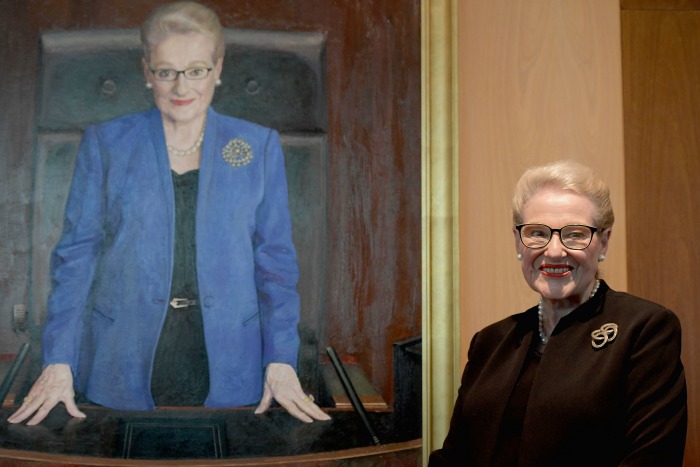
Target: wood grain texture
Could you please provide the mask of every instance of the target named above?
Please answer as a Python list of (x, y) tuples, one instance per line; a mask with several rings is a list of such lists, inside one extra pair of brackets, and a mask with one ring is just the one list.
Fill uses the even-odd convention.
[(591, 0), (514, 2), (507, 0), (470, 0), (459, 3), (459, 35), (460, 221), (461, 331), (463, 364), (471, 336), (486, 325), (535, 305), (538, 297), (525, 283), (517, 260), (511, 218), (511, 198), (514, 185), (526, 168), (560, 159), (574, 159), (591, 166), (610, 186), (616, 218), (608, 259), (601, 266), (601, 274), (617, 291), (627, 288), (626, 265), (621, 76), (619, 34), (619, 3), (608, 0)]
[(670, 11), (691, 10), (696, 10), (700, 9), (700, 0), (620, 0), (620, 6), (622, 10), (666, 10)]
[(700, 95), (700, 11), (622, 11), (622, 26), (625, 138), (625, 166), (628, 215), (629, 292), (662, 304), (675, 311), (681, 320), (683, 331), (683, 345), (682, 354), (688, 386), (689, 425), (684, 466), (700, 465), (700, 321), (696, 309), (700, 296), (696, 271), (700, 262), (700, 244), (697, 239), (700, 225)]

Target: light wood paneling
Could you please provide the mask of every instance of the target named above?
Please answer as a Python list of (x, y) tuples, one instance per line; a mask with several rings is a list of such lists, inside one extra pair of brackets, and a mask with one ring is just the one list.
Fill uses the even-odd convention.
[(683, 327), (683, 358), (688, 386), (689, 425), (684, 466), (700, 466), (700, 321), (696, 309), (700, 299), (697, 275), (700, 256), (700, 122), (700, 6), (698, 11), (622, 11), (623, 72), (625, 112), (625, 163), (628, 213), (629, 291), (664, 305), (677, 312)]
[(616, 217), (608, 260), (601, 267), (601, 274), (615, 290), (626, 290), (626, 264), (622, 110), (619, 29), (619, 3), (614, 0), (544, 0), (521, 2), (506, 0), (465, 0), (459, 2), (459, 94), (461, 338), (463, 365), (470, 337), (483, 326), (536, 304), (537, 296), (525, 283), (515, 256), (510, 207), (513, 186), (526, 167), (561, 159), (574, 159), (590, 165), (609, 183)]

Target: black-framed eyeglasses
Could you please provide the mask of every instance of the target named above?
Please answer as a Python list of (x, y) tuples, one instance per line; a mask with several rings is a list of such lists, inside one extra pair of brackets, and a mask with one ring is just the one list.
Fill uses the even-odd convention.
[(592, 240), (593, 234), (600, 229), (590, 226), (577, 224), (567, 225), (558, 229), (554, 229), (544, 224), (520, 224), (515, 226), (519, 234), (521, 241), (526, 248), (537, 249), (544, 248), (551, 240), (553, 233), (558, 233), (561, 242), (564, 247), (574, 250), (582, 250), (587, 248), (590, 244)]
[(177, 79), (181, 73), (188, 80), (201, 80), (207, 78), (209, 74), (214, 68), (200, 67), (192, 67), (184, 70), (178, 70), (162, 68), (162, 69), (149, 69), (156, 80), (169, 82), (177, 80)]

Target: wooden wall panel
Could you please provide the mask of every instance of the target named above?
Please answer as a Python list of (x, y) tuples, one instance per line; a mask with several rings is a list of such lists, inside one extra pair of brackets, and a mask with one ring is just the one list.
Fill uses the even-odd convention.
[(534, 2), (514, 2), (510, 0), (465, 0), (459, 2), (459, 40), (460, 264), (461, 336), (463, 363), (471, 336), (487, 324), (535, 305), (539, 297), (526, 285), (516, 258), (510, 208), (514, 184), (527, 167), (561, 159), (576, 159), (591, 166), (609, 183), (616, 219), (608, 259), (601, 266), (601, 275), (617, 290), (626, 290), (625, 206), (623, 160), (621, 78), (619, 34), (619, 5), (616, 0), (541, 0)]
[(700, 261), (700, 139), (700, 6), (697, 11), (643, 11), (623, 10), (622, 15), (626, 193), (628, 210), (628, 275), (630, 292), (665, 305), (678, 313), (683, 329), (683, 357), (688, 385), (689, 421), (685, 466), (700, 466), (700, 319), (696, 310), (700, 299), (697, 272)]
[[(335, 0), (204, 0), (219, 13), (224, 26), (255, 29), (321, 31), (328, 33), (327, 54), (329, 125), (329, 246), (328, 287), (325, 291), (326, 333), (318, 338), (320, 351), (331, 343), (340, 353), (356, 357), (386, 400), (392, 400), (392, 343), (421, 334), (421, 289), (420, 0), (386, 0), (374, 2)], [(125, 0), (117, 2), (82, 0), (0, 0), (0, 63), (5, 74), (0, 93), (3, 110), (0, 120), (0, 238), (7, 239), (0, 243), (0, 353), (15, 352), (20, 340), (11, 330), (9, 315), (13, 303), (26, 303), (29, 254), (33, 119), (39, 32), (53, 29), (136, 28), (154, 6), (166, 0)]]
[(620, 0), (620, 5), (622, 10), (667, 10), (671, 11), (690, 10), (696, 10), (700, 9), (700, 0)]

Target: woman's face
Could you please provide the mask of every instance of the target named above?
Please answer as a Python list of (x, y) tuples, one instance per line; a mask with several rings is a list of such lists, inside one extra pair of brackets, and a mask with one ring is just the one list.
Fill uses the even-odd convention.
[[(571, 250), (562, 245), (559, 234), (553, 233), (550, 241), (544, 248), (536, 249), (527, 248), (522, 244), (518, 232), (514, 229), (516, 252), (522, 255), (522, 271), (527, 284), (545, 299), (554, 300), (571, 300), (577, 302), (583, 301), (591, 291), (597, 270), (600, 254), (606, 254), (611, 230), (593, 234), (590, 245), (584, 250)], [(522, 213), (523, 223), (531, 223), (544, 224), (554, 229), (573, 224), (580, 224), (596, 227), (595, 222), (597, 210), (593, 202), (587, 197), (567, 190), (544, 188), (535, 193), (525, 205)]]
[[(215, 45), (207, 36), (197, 33), (171, 35), (153, 47), (150, 52), (150, 58), (148, 62), (144, 59), (143, 63), (146, 80), (152, 87), (155, 104), (160, 111), (165, 121), (172, 123), (189, 123), (195, 121), (205, 113), (212, 100), (217, 81), (220, 77), (223, 59), (213, 60)], [(158, 81), (150, 70), (167, 69), (181, 71), (195, 67), (213, 68), (206, 78), (199, 80), (191, 80), (186, 78), (181, 72), (174, 81)]]

